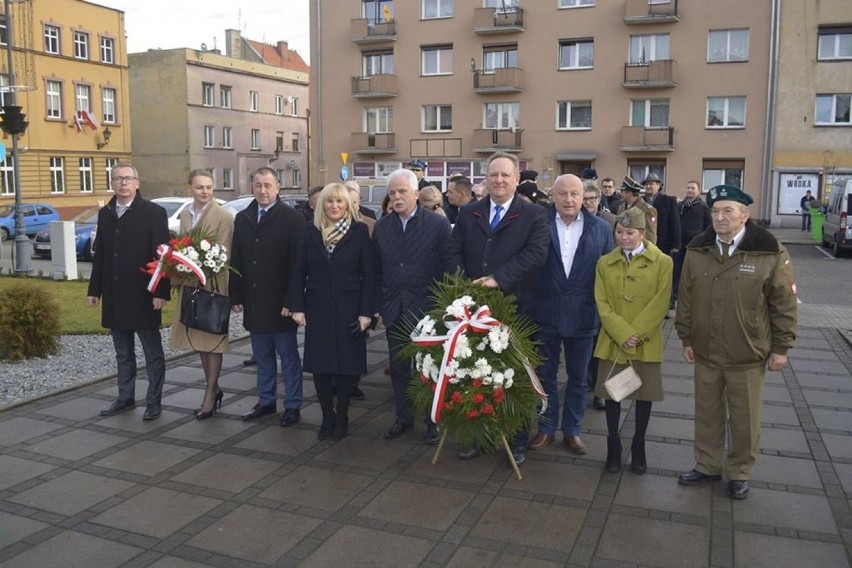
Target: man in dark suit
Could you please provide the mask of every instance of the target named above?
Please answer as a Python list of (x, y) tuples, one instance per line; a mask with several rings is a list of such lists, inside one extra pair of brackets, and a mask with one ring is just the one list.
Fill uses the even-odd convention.
[[(460, 267), (466, 276), (487, 287), (498, 288), (507, 294), (514, 294), (517, 298), (519, 313), (533, 320), (535, 311), (535, 275), (546, 261), (549, 235), (545, 208), (515, 197), (519, 178), (519, 164), (516, 156), (499, 151), (488, 158), (486, 182), (488, 197), (461, 208), (448, 246), (448, 263), (450, 272)], [(516, 437), (513, 453), (518, 464), (525, 462), (526, 437), (522, 434)], [(459, 455), (464, 458), (474, 457), (477, 452), (476, 448)]]
[[(670, 256), (676, 255), (681, 248), (681, 234), (680, 217), (677, 206), (677, 199), (673, 196), (666, 195), (661, 191), (662, 183), (659, 177), (654, 174), (649, 174), (642, 182), (645, 192), (645, 200), (657, 210), (657, 238), (656, 245), (661, 251)], [(668, 309), (675, 309), (675, 296), (673, 295)]]
[(243, 312), (244, 327), (250, 334), (252, 351), (257, 362), (257, 389), (259, 401), (242, 419), (252, 420), (277, 411), (276, 389), (277, 369), (276, 352), (281, 360), (285, 397), (281, 426), (291, 426), (299, 421), (302, 398), (302, 368), (297, 347), (297, 325), (290, 316), (290, 274), (295, 263), (306, 220), (302, 214), (278, 200), (279, 185), (275, 171), (268, 167), (261, 167), (252, 174), (252, 187), (255, 200), (235, 217), (231, 263), (236, 272), (231, 273), (229, 288), (234, 312)]
[(144, 352), (149, 383), (143, 420), (153, 420), (161, 416), (161, 398), (165, 375), (165, 363), (160, 331), (162, 308), (170, 298), (170, 281), (163, 278), (152, 292), (148, 290), (149, 276), (140, 269), (156, 257), (157, 247), (169, 240), (167, 216), (163, 208), (142, 198), (138, 193), (140, 183), (138, 172), (130, 163), (115, 165), (111, 171), (111, 186), (115, 195), (98, 214), (98, 230), (94, 245), (94, 255), (87, 299), (90, 306), (97, 307), (102, 299), (102, 326), (111, 330), (116, 354), (117, 366), (118, 397), (110, 407), (101, 411), (101, 416), (111, 416), (135, 406), (136, 361), (134, 335), (139, 337)]

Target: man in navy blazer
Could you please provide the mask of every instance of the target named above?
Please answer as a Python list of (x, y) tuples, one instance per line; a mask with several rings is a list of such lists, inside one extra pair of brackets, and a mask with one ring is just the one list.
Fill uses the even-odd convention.
[(568, 174), (557, 177), (550, 193), (553, 204), (547, 208), (547, 224), (549, 231), (549, 245), (546, 263), (537, 275), (535, 320), (540, 328), (536, 338), (540, 343), (540, 352), (544, 359), (537, 372), (548, 395), (547, 409), (539, 421), (538, 432), (530, 444), (530, 449), (541, 449), (553, 442), (559, 421), (559, 405), (557, 375), (561, 351), (564, 347), (567, 375), (562, 414), (563, 443), (570, 452), (583, 455), (586, 451), (585, 445), (579, 436), (585, 409), (587, 382), (587, 369), (592, 356), (595, 339), (600, 323), (594, 296), (596, 266), (599, 258), (613, 249), (613, 238), (610, 224), (583, 207), (584, 183), (576, 176)]
[[(534, 313), (535, 275), (546, 260), (549, 237), (544, 207), (516, 198), (516, 189), (519, 182), (519, 164), (516, 156), (499, 151), (488, 158), (486, 185), (488, 197), (460, 208), (448, 247), (448, 266), (451, 271), (461, 268), (465, 276), (488, 287), (497, 288), (507, 294), (513, 294), (517, 297), (519, 313), (533, 320)], [(515, 439), (513, 453), (518, 464), (525, 460), (526, 437), (522, 434)], [(473, 457), (478, 452), (475, 448), (459, 456), (464, 458)]]

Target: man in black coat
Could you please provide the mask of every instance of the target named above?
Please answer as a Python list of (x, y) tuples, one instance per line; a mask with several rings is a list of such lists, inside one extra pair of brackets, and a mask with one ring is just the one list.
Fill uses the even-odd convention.
[(118, 397), (110, 407), (101, 411), (101, 416), (111, 416), (135, 406), (136, 360), (134, 334), (139, 337), (144, 352), (149, 383), (146, 396), (146, 409), (142, 420), (153, 420), (161, 416), (161, 398), (165, 375), (165, 363), (160, 331), (162, 308), (170, 298), (170, 283), (168, 279), (161, 279), (152, 292), (148, 290), (150, 276), (140, 270), (149, 262), (155, 259), (157, 247), (170, 239), (165, 209), (144, 199), (138, 194), (139, 178), (137, 170), (129, 163), (115, 165), (111, 171), (111, 186), (115, 195), (98, 214), (98, 229), (94, 245), (94, 255), (87, 299), (90, 306), (96, 307), (102, 302), (102, 326), (111, 330), (116, 354), (117, 366)]
[(678, 209), (681, 227), (681, 240), (682, 248), (673, 255), (674, 264), (673, 275), (673, 286), (672, 293), (673, 303), (677, 301), (680, 278), (686, 254), (687, 245), (699, 234), (712, 225), (710, 209), (701, 197), (700, 182), (691, 179), (686, 185), (685, 199), (678, 203)]
[[(451, 230), (449, 222), (445, 217), (423, 209), (418, 203), (417, 177), (409, 170), (400, 169), (393, 172), (388, 178), (388, 192), (393, 213), (381, 217), (376, 223), (373, 234), (375, 285), (374, 299), (387, 329), (386, 335), (390, 357), (391, 376), (395, 399), (396, 420), (385, 435), (387, 439), (397, 438), (413, 427), (414, 416), (404, 394), (412, 375), (410, 360), (400, 361), (396, 355), (406, 342), (399, 337), (409, 331), (404, 324), (418, 321), (431, 306), (429, 288), (437, 281), (442, 280), (445, 269), (445, 249)], [(437, 444), (440, 438), (437, 426), (427, 419), (426, 443)]]
[(252, 410), (243, 416), (243, 420), (251, 420), (276, 412), (277, 353), (281, 360), (285, 397), (281, 426), (291, 426), (299, 421), (302, 401), (302, 368), (297, 345), (297, 326), (290, 316), (290, 276), (297, 257), (305, 220), (302, 214), (278, 200), (279, 185), (275, 171), (268, 167), (261, 167), (252, 174), (252, 188), (255, 200), (235, 217), (231, 263), (236, 272), (231, 272), (229, 288), (234, 312), (243, 312), (244, 327), (250, 334), (253, 355), (257, 362), (257, 389), (259, 401)]
[[(545, 265), (549, 243), (549, 228), (545, 208), (528, 202), (515, 195), (520, 176), (518, 158), (512, 154), (497, 152), (488, 158), (486, 185), (488, 196), (480, 201), (467, 205), (460, 210), (448, 247), (448, 267), (451, 272), (460, 267), (468, 278), (491, 288), (498, 288), (507, 294), (514, 294), (517, 298), (519, 313), (533, 320), (535, 315), (535, 299), (536, 273)], [(522, 433), (515, 438), (513, 454), (519, 465), (525, 461), (526, 436)], [(474, 448), (460, 455), (463, 459), (475, 456), (478, 450)]]
[(666, 195), (661, 192), (662, 182), (656, 174), (649, 174), (642, 182), (645, 192), (644, 200), (657, 210), (657, 237), (656, 244), (666, 255), (673, 255), (681, 249), (680, 220), (677, 208), (677, 201), (675, 197)]

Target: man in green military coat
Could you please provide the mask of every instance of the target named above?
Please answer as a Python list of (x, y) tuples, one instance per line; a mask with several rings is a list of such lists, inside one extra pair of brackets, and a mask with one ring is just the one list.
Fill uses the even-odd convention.
[[(787, 363), (787, 352), (795, 342), (797, 317), (796, 287), (789, 254), (772, 234), (749, 219), (750, 196), (736, 187), (724, 185), (712, 188), (706, 197), (712, 212), (712, 224), (689, 244), (680, 283), (675, 327), (682, 342), (684, 359), (695, 366), (695, 467), (690, 471), (679, 475), (681, 485), (698, 485), (706, 481), (720, 480), (723, 471), (728, 479), (728, 494), (733, 499), (747, 498), (749, 474), (759, 451), (762, 392), (765, 370), (778, 371)], [(730, 427), (730, 446), (726, 464), (723, 468), (727, 411)]]

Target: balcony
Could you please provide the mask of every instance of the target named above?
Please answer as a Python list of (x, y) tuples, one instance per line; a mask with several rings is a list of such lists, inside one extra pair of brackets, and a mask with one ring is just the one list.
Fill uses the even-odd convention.
[(631, 126), (622, 126), (620, 150), (626, 152), (669, 151), (674, 150), (673, 139), (673, 127), (653, 127)]
[(631, 89), (654, 88), (671, 88), (677, 85), (673, 78), (673, 74), (674, 60), (658, 60), (645, 63), (625, 63), (624, 70), (623, 87)]
[(395, 20), (375, 22), (363, 19), (352, 19), (350, 25), (350, 40), (357, 44), (371, 44), (397, 41), (396, 24)]
[(473, 72), (473, 83), (474, 91), (478, 93), (488, 94), (493, 93), (515, 93), (524, 91), (524, 74), (523, 69), (514, 67), (498, 68), (490, 73), (484, 73), (480, 71)]
[(517, 153), (522, 151), (522, 129), (508, 129), (504, 130), (488, 129), (474, 129), (471, 145), (474, 152), (481, 153), (492, 153), (497, 151), (501, 151)]
[(395, 144), (395, 133), (366, 133), (360, 132), (351, 134), (349, 149), (351, 153), (358, 154), (393, 154), (398, 153)]
[(626, 0), (624, 22), (626, 24), (653, 24), (675, 22), (680, 20), (678, 12), (678, 0), (661, 1), (659, 0)]
[(351, 82), (352, 96), (356, 98), (380, 98), (395, 97), (398, 95), (397, 76), (389, 74), (379, 74), (365, 77), (352, 77)]
[(505, 11), (501, 9), (484, 7), (482, 8), (475, 8), (473, 30), (476, 34), (483, 35), (514, 33), (519, 33), (524, 31), (523, 24), (523, 16), (524, 12), (522, 8), (516, 8)]

